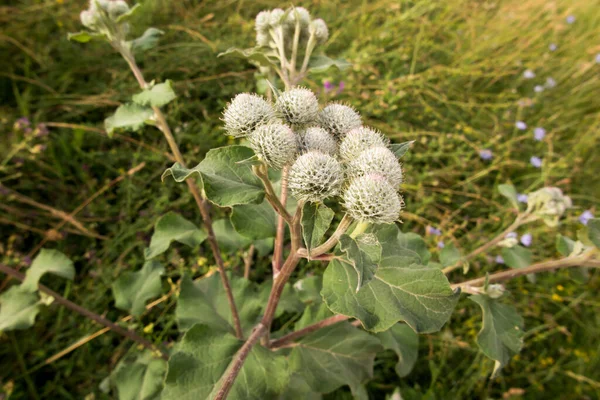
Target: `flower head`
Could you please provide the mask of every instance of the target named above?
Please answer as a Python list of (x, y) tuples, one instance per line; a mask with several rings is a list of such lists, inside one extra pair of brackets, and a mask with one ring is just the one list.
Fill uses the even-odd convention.
[(333, 157), (318, 151), (310, 151), (297, 158), (290, 169), (288, 186), (293, 196), (298, 200), (314, 202), (319, 202), (327, 198), (335, 196), (339, 194), (343, 181), (343, 172), (341, 164)]
[(377, 131), (366, 127), (360, 127), (351, 130), (344, 136), (340, 143), (339, 152), (340, 159), (344, 162), (348, 162), (357, 158), (363, 151), (373, 147), (384, 147), (388, 145), (389, 141), (384, 135)]
[(325, 22), (321, 19), (316, 19), (312, 21), (311, 25), (311, 29), (314, 30), (314, 34), (316, 39), (319, 44), (321, 44), (327, 41), (329, 37), (329, 33), (328, 28)]
[(549, 226), (553, 227), (558, 225), (559, 218), (564, 214), (566, 210), (572, 207), (572, 202), (569, 196), (564, 195), (560, 189), (555, 187), (545, 187), (529, 194), (527, 212), (536, 215), (543, 220)]
[(534, 130), (534, 136), (535, 140), (539, 141), (543, 140), (546, 134), (546, 130), (544, 128), (540, 127), (536, 127)]
[(387, 224), (392, 223), (398, 220), (403, 203), (401, 198), (396, 191), (383, 176), (376, 174), (370, 174), (352, 179), (348, 187), (343, 194), (343, 203), (349, 215), (356, 220), (379, 224), (385, 223)]
[(495, 258), (495, 262), (498, 264), (504, 264), (505, 262), (502, 256), (501, 255), (497, 255)]
[(527, 234), (522, 235), (520, 239), (521, 245), (522, 243), (525, 247), (529, 247), (532, 243), (532, 235), (529, 233), (525, 233)]
[(395, 155), (386, 147), (373, 147), (363, 151), (356, 159), (350, 161), (347, 165), (347, 172), (349, 176), (354, 177), (372, 174), (383, 176), (390, 184), (393, 188), (397, 189), (403, 181), (402, 169)]
[(300, 147), (306, 151), (319, 151), (332, 156), (337, 152), (337, 143), (334, 137), (322, 128), (318, 127), (310, 127), (299, 133)]
[(523, 76), (526, 79), (531, 79), (535, 78), (536, 74), (531, 70), (528, 69), (524, 71)]
[(306, 88), (298, 87), (282, 93), (277, 99), (276, 104), (276, 109), (288, 123), (295, 125), (303, 125), (316, 122), (318, 116), (319, 110), (318, 100), (312, 91)]
[(527, 124), (525, 122), (521, 121), (517, 121), (515, 124), (515, 127), (520, 130), (524, 130), (527, 129)]
[(227, 106), (222, 117), (225, 123), (225, 128), (228, 134), (237, 138), (246, 136), (259, 126), (267, 123), (274, 118), (275, 113), (273, 108), (270, 103), (265, 100), (259, 95), (247, 93), (240, 93)]
[(479, 151), (479, 156), (480, 154), (481, 159), (487, 161), (492, 159), (493, 158), (493, 154), (491, 150), (487, 149), (484, 149)]
[(362, 123), (360, 115), (352, 108), (343, 104), (332, 103), (325, 107), (319, 114), (319, 119), (321, 126), (336, 137), (336, 139), (341, 140), (346, 133), (353, 129), (360, 127)]
[(267, 163), (271, 167), (279, 169), (291, 163), (294, 159), (297, 152), (297, 138), (293, 131), (286, 125), (274, 123), (259, 126), (248, 135), (248, 139), (252, 148), (259, 157)]
[(585, 210), (578, 218), (580, 222), (584, 225), (587, 225), (590, 219), (593, 219), (594, 217), (593, 213), (589, 210)]
[(530, 159), (530, 161), (531, 165), (537, 168), (541, 168), (542, 164), (542, 160), (541, 158), (536, 156), (532, 156)]

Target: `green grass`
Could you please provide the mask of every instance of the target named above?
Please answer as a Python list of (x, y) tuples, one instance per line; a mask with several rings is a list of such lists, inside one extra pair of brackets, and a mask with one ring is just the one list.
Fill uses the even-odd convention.
[[(331, 33), (326, 53), (345, 58), (354, 65), (346, 72), (311, 76), (306, 84), (319, 91), (324, 80), (346, 83), (342, 94), (320, 96), (346, 102), (359, 109), (365, 121), (397, 141), (417, 140), (403, 162), (406, 177), (404, 230), (423, 234), (428, 224), (442, 229), (444, 242), (453, 242), (464, 251), (473, 249), (509, 224), (514, 216), (495, 188), (500, 183), (511, 182), (523, 193), (551, 184), (571, 195), (577, 208), (569, 212), (559, 232), (575, 237), (579, 212), (591, 208), (599, 215), (600, 67), (593, 59), (600, 50), (600, 6), (590, 0), (408, 1), (358, 1), (298, 2), (328, 23)], [(121, 271), (139, 269), (155, 218), (173, 209), (194, 220), (197, 214), (184, 186), (160, 182), (160, 175), (170, 163), (161, 153), (168, 150), (159, 132), (151, 128), (110, 139), (94, 129), (138, 88), (124, 61), (104, 43), (83, 45), (66, 41), (66, 33), (81, 30), (77, 17), (85, 1), (23, 0), (1, 8), (0, 61), (0, 163), (23, 138), (11, 128), (18, 117), (27, 116), (34, 122), (75, 124), (74, 128), (51, 126), (49, 136), (37, 142), (48, 146), (40, 155), (24, 150), (0, 170), (0, 183), (42, 203), (68, 213), (121, 173), (145, 161), (144, 169), (110, 188), (77, 215), (81, 222), (109, 239), (97, 240), (70, 233), (46, 246), (60, 249), (76, 262), (77, 276), (73, 285), (50, 279), (47, 284), (75, 302), (115, 320), (125, 315), (115, 309), (109, 287)], [(585, 286), (573, 282), (566, 272), (539, 276), (536, 285), (520, 280), (510, 284), (511, 299), (525, 318), (527, 334), (524, 351), (507, 366), (502, 377), (489, 381), (492, 363), (476, 350), (475, 337), (480, 327), (480, 311), (475, 303), (462, 299), (452, 319), (440, 334), (423, 336), (419, 362), (411, 375), (401, 381), (393, 373), (394, 358), (391, 354), (378, 360), (374, 380), (368, 387), (372, 399), (381, 399), (399, 385), (405, 399), (499, 398), (524, 389), (522, 398), (600, 398), (600, 281), (596, 272)], [(262, 9), (289, 5), (272, 1), (238, 1), (212, 2), (147, 0), (135, 30), (136, 34), (149, 24), (167, 32), (159, 46), (138, 59), (148, 79), (173, 79), (179, 98), (168, 107), (168, 117), (187, 160), (197, 163), (208, 149), (227, 143), (219, 118), (226, 102), (238, 92), (256, 90), (252, 65), (215, 55), (231, 46), (250, 47), (254, 41), (253, 16)], [(100, 327), (58, 306), (42, 311), (33, 329), (0, 335), (0, 384), (14, 391), (10, 399), (106, 397), (98, 386), (132, 344), (109, 332), (46, 365), (44, 361)], [(60, 220), (0, 193), (0, 262), (16, 266)], [(144, 334), (155, 341), (169, 341), (177, 337), (173, 322), (174, 300), (168, 299), (143, 316), (136, 327), (155, 325)], [(169, 252), (168, 275), (176, 278), (183, 268), (208, 269), (210, 254), (204, 249), (198, 267), (198, 254), (184, 250)], [(538, 224), (531, 226), (536, 260), (557, 256), (554, 246), (555, 231)], [(473, 262), (471, 276), (495, 268), (492, 253)], [(557, 87), (536, 95), (532, 88), (552, 76)], [(549, 132), (543, 142), (533, 141), (532, 127), (543, 126)], [(269, 259), (257, 261), (254, 278), (263, 279)], [(545, 159), (542, 170), (528, 163), (533, 154)], [(239, 254), (229, 254), (226, 261), (233, 267), (242, 265)], [(479, 159), (478, 150), (493, 150), (491, 163)], [(524, 80), (521, 73), (528, 68), (536, 71), (536, 79)], [(518, 119), (530, 126), (525, 132), (513, 128)], [(313, 263), (300, 271), (318, 271), (321, 267)], [(570, 13), (578, 18), (571, 26), (564, 21)], [(435, 253), (437, 237), (426, 238)], [(555, 53), (548, 50), (550, 42), (559, 45)], [(328, 398), (347, 396), (342, 390)]]

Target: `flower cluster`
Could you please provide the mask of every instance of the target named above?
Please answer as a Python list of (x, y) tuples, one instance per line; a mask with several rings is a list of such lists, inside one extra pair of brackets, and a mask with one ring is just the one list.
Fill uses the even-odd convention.
[(403, 204), (399, 191), (403, 178), (402, 168), (396, 156), (389, 148), (389, 140), (378, 131), (362, 125), (361, 116), (352, 108), (344, 104), (332, 103), (320, 110), (316, 96), (308, 89), (296, 87), (277, 95), (274, 105), (257, 95), (244, 93), (235, 97), (225, 110), (223, 119), (227, 133), (237, 138), (245, 137), (258, 157), (271, 168), (278, 169), (289, 167), (288, 186), (293, 196), (302, 201), (321, 202), (328, 198), (339, 197), (349, 215), (357, 220), (373, 223), (391, 223), (398, 220)]
[(90, 0), (88, 9), (81, 12), (80, 19), (83, 25), (92, 31), (105, 35), (110, 38), (124, 39), (129, 31), (129, 23), (119, 21), (121, 17), (130, 11), (129, 5), (123, 0)]
[(543, 220), (549, 226), (553, 227), (558, 225), (559, 218), (564, 214), (566, 210), (572, 207), (572, 202), (570, 198), (564, 194), (559, 188), (553, 187), (545, 187), (528, 195), (528, 201), (527, 212), (536, 215)]

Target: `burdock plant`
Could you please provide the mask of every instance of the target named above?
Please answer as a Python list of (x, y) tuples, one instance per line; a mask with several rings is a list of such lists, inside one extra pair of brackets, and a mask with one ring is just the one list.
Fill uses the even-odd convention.
[[(129, 18), (138, 8), (129, 8), (123, 1), (93, 0), (80, 18), (88, 30), (70, 37), (81, 42), (97, 39), (106, 40), (124, 57), (142, 90), (106, 120), (106, 131), (139, 129), (145, 125), (156, 126), (164, 135), (176, 163), (162, 175), (187, 184), (202, 217), (203, 228), (171, 211), (157, 221), (141, 270), (123, 273), (112, 286), (116, 306), (138, 318), (162, 292), (161, 277), (166, 268), (158, 261), (173, 243), (195, 247), (206, 241), (213, 253), (216, 273), (193, 280), (191, 267), (170, 271), (171, 295), (177, 297), (174, 319), (182, 336), (172, 335), (168, 350), (136, 333), (137, 321), (129, 330), (68, 300), (37, 283), (46, 271), (71, 280), (75, 272), (71, 261), (62, 253), (43, 249), (24, 276), (3, 265), (0, 270), (24, 282), (0, 296), (0, 330), (23, 329), (32, 325), (39, 308), (50, 303), (49, 297), (149, 349), (142, 352), (135, 347), (123, 358), (107, 382), (120, 398), (171, 399), (291, 399), (318, 398), (347, 384), (356, 398), (367, 398), (365, 385), (372, 376), (375, 357), (388, 348), (400, 356), (396, 371), (401, 377), (409, 373), (417, 358), (419, 334), (437, 332), (447, 323), (462, 292), (481, 307), (484, 323), (476, 341), (485, 355), (496, 362), (495, 375), (523, 346), (523, 321), (515, 307), (505, 300), (503, 283), (517, 277), (569, 267), (588, 268), (599, 266), (600, 220), (591, 218), (577, 241), (560, 236), (557, 247), (563, 258), (533, 263), (531, 250), (521, 247), (516, 239), (507, 241), (520, 226), (541, 220), (553, 228), (572, 205), (571, 200), (556, 188), (544, 188), (528, 195), (527, 209), (521, 209), (514, 186), (501, 184), (500, 190), (516, 212), (516, 220), (499, 235), (464, 256), (453, 244), (446, 244), (435, 261), (421, 236), (398, 229), (404, 203), (401, 193), (404, 177), (414, 177), (410, 163), (403, 170), (399, 161), (413, 142), (393, 144), (352, 107), (340, 104), (320, 105), (311, 89), (296, 87), (312, 67), (336, 63), (312, 52), (328, 38), (328, 26), (301, 7), (260, 12), (256, 19), (257, 48), (229, 51), (256, 61), (267, 75), (276, 74), (285, 88), (281, 93), (274, 84), (267, 98), (245, 92), (232, 99), (223, 112), (224, 133), (248, 143), (211, 149), (196, 167), (187, 168), (161, 108), (176, 98), (170, 82), (147, 83), (133, 56), (155, 44), (159, 31), (151, 28), (138, 39), (129, 40)], [(468, 272), (470, 260), (495, 249), (501, 244), (503, 261), (512, 269), (453, 284), (446, 277), (458, 269)], [(272, 274), (257, 283), (249, 280), (254, 250), (272, 255)], [(244, 249), (246, 263), (243, 277), (228, 269), (220, 254), (225, 249)], [(219, 206), (228, 217), (213, 222), (210, 210)], [(313, 261), (313, 274), (299, 272), (298, 264)]]

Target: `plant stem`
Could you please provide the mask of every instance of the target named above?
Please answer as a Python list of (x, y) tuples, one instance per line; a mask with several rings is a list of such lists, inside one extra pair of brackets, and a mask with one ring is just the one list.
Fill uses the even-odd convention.
[[(213, 227), (212, 220), (210, 214), (210, 207), (208, 203), (193, 180), (188, 179), (186, 182), (193, 197), (200, 211), (207, 234), (207, 238), (217, 265), (220, 275), (227, 297), (232, 316), (233, 323), (236, 335), (239, 339), (243, 339), (243, 333), (237, 309), (228, 277), (225, 272), (225, 268)], [(156, 120), (156, 124), (158, 128), (164, 135), (169, 145), (171, 151), (175, 159), (181, 166), (185, 167), (185, 162), (168, 124), (160, 108), (156, 107), (152, 107)], [(129, 65), (131, 70), (142, 89), (146, 88), (147, 84), (130, 50), (118, 44), (114, 46), (122, 55)]]
[(271, 341), (270, 346), (273, 349), (284, 347), (289, 343), (299, 338), (318, 330), (335, 324), (339, 322), (344, 321), (350, 318), (350, 317), (342, 315), (335, 315), (333, 316), (315, 323), (297, 331), (295, 331), (281, 337), (281, 338)]
[(255, 248), (254, 244), (251, 244), (245, 255), (243, 260), (244, 262), (244, 277), (245, 279), (249, 279), (250, 272), (250, 268), (252, 264), (253, 256), (254, 256)]
[(350, 235), (351, 238), (355, 238), (359, 235), (365, 232), (366, 230), (370, 225), (370, 223), (362, 221), (358, 223)]
[[(159, 348), (149, 341), (136, 334), (135, 332), (122, 328), (111, 321), (79, 305), (68, 300), (52, 290), (41, 284), (39, 284), (39, 290), (49, 295), (54, 298), (54, 301), (100, 324), (119, 334), (132, 340), (153, 351), (158, 350), (164, 359), (168, 359), (168, 354), (163, 350)], [(0, 264), (0, 271), (21, 281), (25, 280), (25, 275), (7, 266)]]
[(348, 230), (353, 221), (351, 217), (346, 213), (338, 225), (335, 232), (328, 238), (326, 242), (321, 245), (316, 247), (310, 251), (310, 254), (303, 254), (303, 257), (308, 257), (306, 258), (312, 259), (316, 258), (332, 249), (338, 242), (340, 237)]
[(292, 224), (292, 217), (287, 211), (285, 207), (281, 202), (275, 193), (275, 192), (268, 177), (267, 171), (265, 166), (263, 164), (252, 167), (253, 171), (257, 177), (261, 180), (265, 189), (265, 196), (267, 200), (275, 210), (288, 224)]
[[(285, 235), (285, 221), (282, 215), (278, 213), (276, 235), (274, 246), (274, 252), (272, 264), (274, 273), (274, 275), (280, 271), (283, 263), (283, 254)], [(281, 177), (281, 186), (280, 203), (285, 208), (287, 201), (289, 166), (285, 166), (282, 170)]]

